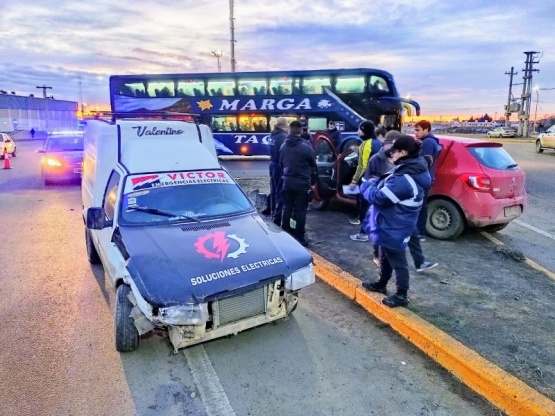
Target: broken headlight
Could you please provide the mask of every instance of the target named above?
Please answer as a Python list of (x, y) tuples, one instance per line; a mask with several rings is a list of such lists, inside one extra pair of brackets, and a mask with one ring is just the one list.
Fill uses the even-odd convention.
[(159, 309), (159, 317), (162, 322), (169, 325), (204, 325), (208, 319), (208, 307), (206, 302), (201, 304), (188, 304), (169, 307)]
[(315, 282), (315, 275), (314, 268), (312, 262), (307, 266), (302, 268), (295, 271), (285, 279), (285, 289), (288, 290), (295, 291), (307, 286)]

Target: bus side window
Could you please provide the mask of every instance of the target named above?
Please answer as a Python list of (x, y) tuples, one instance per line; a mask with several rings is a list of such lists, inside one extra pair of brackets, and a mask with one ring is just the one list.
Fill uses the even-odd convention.
[(364, 93), (365, 82), (364, 77), (358, 76), (338, 76), (336, 79), (336, 91), (340, 93)]
[(316, 78), (307, 78), (303, 79), (302, 88), (302, 93), (307, 94), (323, 94), (323, 88), (326, 86), (330, 87), (331, 83), (330, 76), (323, 76)]

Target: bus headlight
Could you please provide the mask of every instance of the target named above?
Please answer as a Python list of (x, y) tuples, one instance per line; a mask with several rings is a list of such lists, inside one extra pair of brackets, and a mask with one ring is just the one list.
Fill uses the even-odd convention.
[(285, 289), (288, 290), (295, 291), (307, 286), (315, 282), (315, 276), (314, 267), (311, 262), (309, 265), (303, 268), (299, 269), (295, 271), (285, 279)]
[(208, 310), (207, 303), (200, 304), (188, 304), (169, 307), (159, 309), (160, 319), (163, 323), (170, 325), (201, 325), (205, 324), (208, 318)]

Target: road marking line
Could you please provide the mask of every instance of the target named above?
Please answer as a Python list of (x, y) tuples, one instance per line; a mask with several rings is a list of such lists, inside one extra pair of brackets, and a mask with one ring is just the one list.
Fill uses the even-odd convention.
[[(524, 263), (528, 265), (534, 269), (547, 275), (551, 279), (555, 280), (555, 273), (554, 273), (542, 266), (532, 260), (531, 260), (526, 257)], [(499, 246), (505, 245), (504, 243), (486, 232), (482, 231), (481, 230), (480, 234), (487, 239)]]
[(311, 252), (314, 259), (316, 275), (323, 281), (359, 304), (378, 319), (388, 324), (398, 333), (416, 346), (469, 387), (509, 415), (519, 415), (542, 416), (555, 415), (555, 403), (523, 382), (482, 357), (477, 353), (405, 308), (390, 308), (380, 303), (383, 296), (368, 292), (361, 285), (361, 281), (315, 253)]
[(516, 219), (517, 220), (512, 220), (516, 223), (535, 232), (553, 240), (555, 240), (555, 236), (544, 231), (538, 228), (524, 222), (520, 220)]
[(235, 416), (236, 414), (233, 409), (224, 390), (208, 356), (203, 346), (198, 346), (186, 348), (183, 353), (186, 358), (196, 384), (199, 390), (202, 402), (205, 407), (208, 416)]

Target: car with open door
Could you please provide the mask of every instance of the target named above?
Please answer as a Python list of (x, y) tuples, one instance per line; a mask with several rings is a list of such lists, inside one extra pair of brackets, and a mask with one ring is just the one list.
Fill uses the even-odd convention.
[[(466, 227), (476, 228), (491, 232), (499, 231), (507, 226), (509, 222), (519, 217), (528, 203), (525, 188), (525, 173), (504, 149), (502, 143), (490, 142), (485, 140), (448, 136), (437, 136), (442, 149), (436, 161), (435, 182), (429, 190), (428, 199), (428, 213), (426, 227), (427, 234), (437, 239), (447, 240), (457, 238)], [(323, 210), (333, 201), (356, 206), (356, 196), (344, 193), (356, 169), (358, 155), (356, 151), (349, 150), (337, 155), (328, 137), (322, 133), (317, 133), (314, 137), (313, 144), (317, 161), (319, 177), (314, 190), (314, 199), (311, 203), (312, 209)]]

